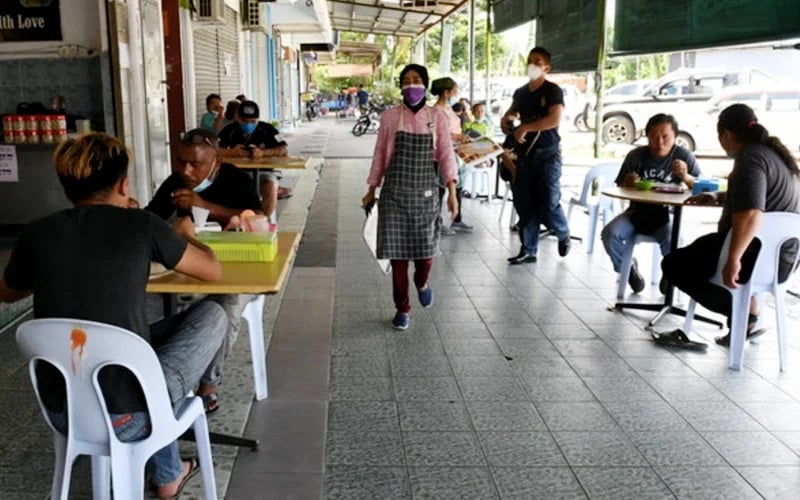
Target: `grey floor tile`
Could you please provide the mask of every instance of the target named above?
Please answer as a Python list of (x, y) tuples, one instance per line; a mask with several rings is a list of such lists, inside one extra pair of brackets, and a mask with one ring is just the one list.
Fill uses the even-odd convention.
[(725, 465), (723, 458), (706, 440), (694, 431), (690, 430), (674, 431), (656, 432), (648, 431), (627, 433), (632, 441), (650, 464), (654, 466), (675, 466), (694, 465), (698, 466)]
[(595, 397), (585, 385), (580, 378), (574, 376), (570, 377), (544, 377), (525, 375), (519, 378), (533, 402), (545, 402), (596, 401)]
[(408, 476), (404, 467), (371, 467), (331, 466), (326, 471), (324, 482), (325, 500), (409, 500), (411, 496)]
[(761, 467), (737, 467), (737, 469), (752, 486), (767, 499), (784, 500), (791, 500), (797, 497), (798, 493), (798, 485), (800, 485), (800, 466), (794, 464), (793, 466)]
[(648, 465), (643, 457), (628, 438), (620, 430), (610, 432), (554, 432), (554, 437), (566, 459), (571, 466), (643, 466)]
[(467, 408), (474, 427), (478, 431), (532, 431), (545, 430), (544, 422), (531, 402), (493, 402), (467, 401)]
[(512, 370), (510, 362), (500, 355), (493, 355), (491, 356), (458, 356), (450, 358), (450, 365), (457, 378), (473, 376), (486, 377), (494, 377), (513, 376), (514, 372)]
[(466, 467), (409, 467), (408, 470), (413, 498), (417, 500), (487, 500), (499, 498), (488, 468)]
[(599, 402), (536, 402), (536, 407), (550, 431), (614, 431), (619, 429), (617, 424)]
[(428, 355), (418, 356), (409, 356), (393, 355), (391, 359), (392, 375), (396, 377), (447, 377), (452, 376), (452, 371), (450, 367), (450, 362), (446, 356), (432, 356)]
[(738, 403), (753, 402), (792, 402), (792, 398), (785, 392), (776, 386), (766, 380), (759, 378), (754, 377), (743, 379), (724, 378), (718, 379), (709, 379), (708, 381), (732, 400)]
[(636, 401), (632, 402), (618, 401), (603, 402), (606, 409), (625, 432), (646, 431), (662, 431), (683, 430), (688, 428), (686, 421), (669, 405), (662, 401)]
[(675, 498), (667, 487), (651, 467), (574, 467), (574, 472), (592, 500), (617, 500), (622, 499), (653, 500), (662, 499), (667, 500)]
[(366, 377), (389, 377), (391, 373), (390, 365), (388, 356), (365, 357), (343, 356), (335, 356), (331, 358), (331, 377), (343, 376)]
[(503, 337), (495, 339), (503, 355), (513, 358), (525, 356), (538, 357), (559, 357), (560, 355), (551, 342), (544, 338), (518, 338)]
[(567, 464), (565, 459), (549, 432), (479, 432), (478, 436), (486, 457), (487, 462), (492, 466), (531, 467), (538, 466), (563, 466)]
[(328, 429), (339, 431), (400, 431), (396, 402), (390, 401), (381, 402), (377, 401), (331, 401), (328, 406)]
[(536, 325), (527, 311), (521, 308), (516, 308), (514, 309), (482, 309), (479, 313), (483, 321), (487, 323), (505, 323), (519, 325)]
[(800, 419), (797, 418), (800, 413), (800, 403), (792, 401), (788, 402), (745, 402), (739, 403), (740, 407), (769, 431), (800, 431)]
[(287, 432), (291, 433), (311, 431), (315, 432), (325, 428), (328, 410), (326, 401), (299, 401), (266, 399), (262, 401), (254, 402), (250, 410), (249, 418), (245, 430), (246, 434), (254, 436), (263, 435), (267, 433), (276, 433)]
[(452, 401), (401, 401), (398, 405), (400, 426), (403, 431), (468, 431), (472, 428), (464, 403)]
[(619, 358), (568, 357), (567, 361), (577, 374), (583, 377), (628, 377), (635, 373), (633, 369), (626, 362)]
[(697, 375), (693, 375), (689, 377), (675, 377), (653, 378), (646, 381), (666, 400), (670, 402), (724, 402), (728, 401), (726, 396), (707, 381)]
[(558, 357), (536, 357), (527, 356), (523, 357), (516, 357), (509, 363), (515, 373), (521, 376), (525, 375), (533, 377), (577, 377), (576, 373), (565, 359)]
[(477, 437), (473, 432), (403, 432), (403, 441), (407, 464), (411, 466), (482, 466), (486, 465)]
[(665, 349), (654, 342), (649, 338), (631, 339), (604, 338), (608, 346), (624, 358), (644, 357), (647, 358), (673, 358), (674, 354), (669, 350)]
[(762, 498), (735, 470), (728, 466), (714, 467), (653, 467), (672, 492), (680, 499), (703, 500), (714, 498), (721, 498), (735, 500), (754, 500)]
[(794, 451), (796, 453), (800, 456), (800, 432), (774, 432), (773, 434), (784, 444)]
[(461, 400), (461, 395), (454, 377), (396, 377), (393, 379), (396, 393), (396, 399), (399, 401), (444, 401)]
[(394, 399), (392, 383), (392, 379), (388, 377), (340, 377), (336, 376), (331, 380), (329, 396), (330, 401), (344, 400), (390, 401)]
[(328, 466), (337, 465), (396, 466), (406, 465), (405, 464), (400, 432), (367, 432), (359, 430), (351, 431), (328, 431), (326, 445), (326, 462)]
[(627, 363), (642, 376), (648, 380), (664, 378), (665, 377), (690, 377), (696, 373), (691, 367), (676, 357), (668, 358), (663, 357), (645, 358), (636, 357), (626, 359)]
[(618, 354), (606, 345), (604, 341), (600, 339), (595, 338), (593, 339), (556, 339), (552, 340), (553, 344), (560, 353), (566, 357), (592, 357), (615, 358), (619, 358)]
[(574, 323), (572, 324), (563, 324), (555, 323), (553, 324), (545, 324), (539, 325), (543, 335), (552, 340), (590, 340), (599, 338), (590, 328), (583, 324)]
[(493, 339), (454, 339), (445, 339), (443, 343), (446, 352), (449, 357), (470, 356), (500, 356), (501, 353), (496, 343)]
[(387, 344), (385, 339), (378, 336), (354, 338), (338, 336), (334, 336), (332, 347), (332, 354), (335, 356), (350, 356), (369, 357), (374, 356), (385, 357), (388, 352)]
[(495, 467), (491, 469), (501, 496), (502, 500), (529, 500), (533, 499), (566, 500), (587, 499), (584, 491), (580, 484), (573, 474), (569, 467), (506, 468)]
[(486, 323), (494, 338), (520, 338), (543, 339), (545, 338), (540, 328), (534, 324), (514, 324), (502, 322), (495, 323)]
[(653, 401), (662, 399), (658, 393), (646, 382), (638, 376), (631, 376), (626, 378), (592, 377), (584, 377), (583, 381), (593, 393), (597, 399), (603, 402), (610, 401)]
[(760, 431), (764, 429), (760, 424), (731, 402), (721, 401), (723, 402), (679, 402), (673, 403), (673, 407), (687, 420), (692, 427), (699, 431)]
[(760, 465), (800, 465), (800, 457), (770, 433), (766, 432), (702, 432), (703, 437), (730, 463), (735, 466)]
[(458, 384), (465, 400), (470, 401), (529, 401), (528, 396), (516, 377), (458, 377)]

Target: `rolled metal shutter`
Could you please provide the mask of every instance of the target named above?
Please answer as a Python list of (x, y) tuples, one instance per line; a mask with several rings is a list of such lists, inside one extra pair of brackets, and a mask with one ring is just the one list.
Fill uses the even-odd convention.
[(238, 22), (238, 15), (233, 9), (226, 7), (224, 25), (201, 27), (194, 32), (194, 44), (196, 103), (198, 113), (196, 124), (199, 124), (200, 117), (206, 112), (205, 97), (211, 93), (216, 93), (222, 96), (223, 105), (241, 92), (241, 83), (239, 61)]

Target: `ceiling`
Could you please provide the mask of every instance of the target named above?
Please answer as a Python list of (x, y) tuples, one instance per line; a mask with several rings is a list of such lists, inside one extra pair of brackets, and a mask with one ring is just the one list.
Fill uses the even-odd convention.
[(380, 34), (409, 37), (416, 37), (443, 20), (459, 11), (467, 4), (469, 0), (327, 0), (331, 25), (334, 30)]

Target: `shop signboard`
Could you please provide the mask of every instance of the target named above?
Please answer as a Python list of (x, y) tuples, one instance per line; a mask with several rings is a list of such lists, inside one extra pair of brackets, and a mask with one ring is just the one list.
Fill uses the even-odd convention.
[(0, 42), (56, 41), (63, 40), (62, 36), (59, 0), (1, 0), (0, 5)]

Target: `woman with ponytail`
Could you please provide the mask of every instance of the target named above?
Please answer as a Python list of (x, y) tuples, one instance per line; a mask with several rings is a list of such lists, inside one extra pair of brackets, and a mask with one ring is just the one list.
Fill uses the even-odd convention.
[[(718, 117), (717, 131), (720, 144), (729, 156), (735, 159), (733, 168), (729, 176), (727, 193), (705, 193), (687, 200), (687, 204), (703, 205), (722, 204), (723, 208), (717, 232), (701, 237), (688, 246), (674, 251), (662, 260), (664, 275), (671, 283), (687, 293), (707, 309), (731, 317), (731, 296), (727, 289), (712, 284), (709, 280), (715, 272), (723, 244), (729, 230), (732, 234), (729, 255), (722, 272), (722, 278), (725, 285), (732, 288), (749, 279), (758, 254), (759, 244), (753, 240), (764, 212), (787, 212), (800, 213), (800, 169), (786, 147), (760, 124), (752, 109), (743, 104), (734, 104), (723, 110)], [(798, 241), (791, 241), (783, 246), (779, 278), (784, 281), (792, 271), (791, 263), (798, 250)], [(748, 340), (765, 332), (755, 329), (760, 311), (754, 296), (751, 300), (747, 336)], [(715, 339), (718, 344), (728, 346), (730, 334)], [(673, 335), (680, 338), (683, 333), (678, 330), (669, 334), (660, 334), (661, 338), (669, 339)]]
[(361, 205), (369, 211), (376, 199), (375, 190), (382, 185), (378, 207), (377, 258), (392, 260), (393, 294), (396, 310), (392, 325), (394, 329), (405, 330), (409, 327), (409, 292), (408, 262), (413, 260), (415, 265), (414, 281), (422, 307), (432, 306), (433, 294), (428, 282), (433, 257), (437, 254), (441, 223), (437, 178), (441, 177), (448, 191), (448, 208), (452, 215), (458, 214), (458, 202), (456, 196), (457, 171), (449, 127), (445, 115), (434, 108), (426, 106), (426, 91), (429, 83), (427, 68), (411, 63), (400, 72), (400, 82), (403, 98), (402, 104), (383, 112), (371, 168), (367, 181), (369, 187)]

